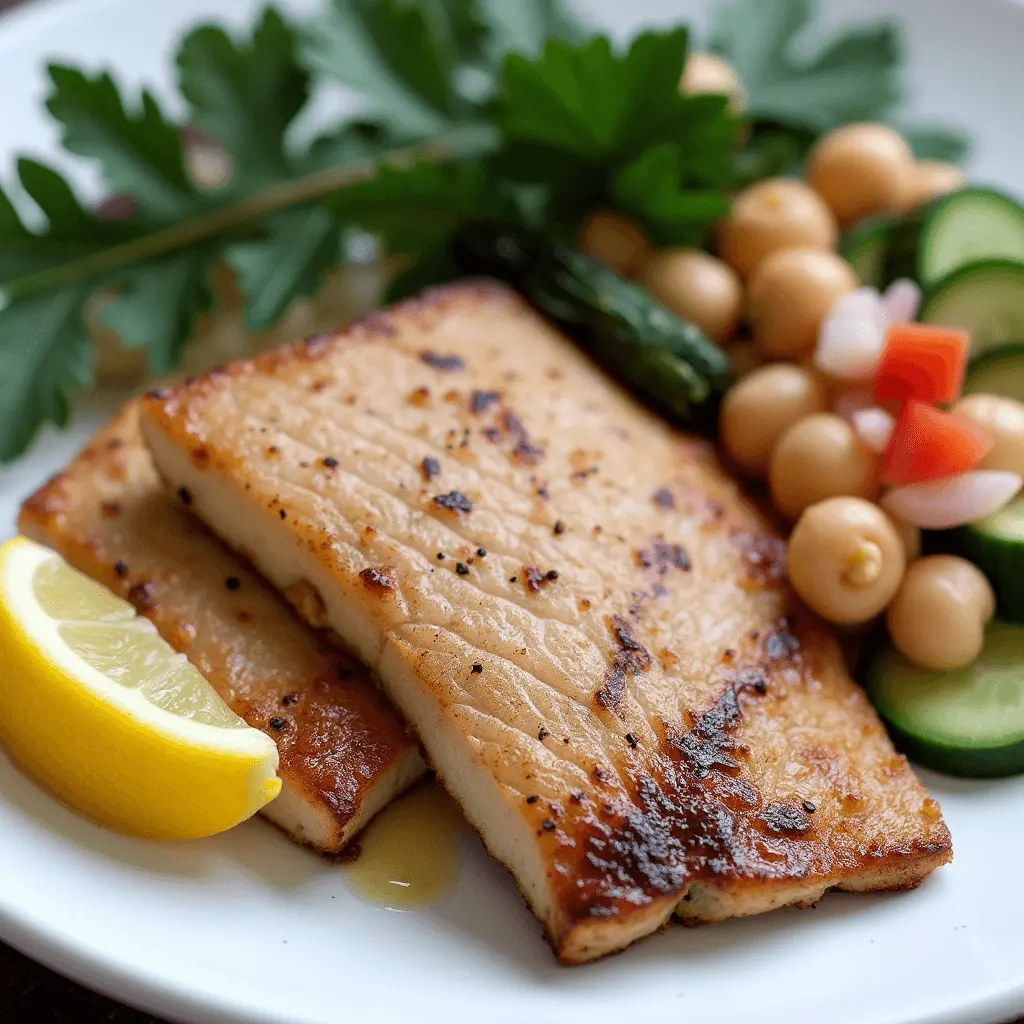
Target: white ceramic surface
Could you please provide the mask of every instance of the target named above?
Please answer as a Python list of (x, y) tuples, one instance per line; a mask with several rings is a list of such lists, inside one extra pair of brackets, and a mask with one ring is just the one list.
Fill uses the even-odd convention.
[[(866, 897), (831, 895), (813, 912), (790, 911), (696, 930), (673, 928), (604, 963), (571, 970), (558, 968), (510, 880), (467, 835), (456, 890), (444, 904), (428, 912), (399, 914), (370, 907), (349, 894), (340, 870), (294, 847), (259, 820), (209, 842), (157, 846), (106, 833), (53, 802), (0, 756), (0, 937), (75, 978), (129, 1002), (183, 1021), (306, 1024), (372, 1021), (380, 1024), (606, 1022), (657, 1020), (811, 1024), (892, 1024), (999, 1021), (1024, 1011), (1024, 897), (1016, 873), (1024, 835), (1024, 779), (972, 784), (925, 774), (953, 830), (957, 860), (914, 893)], [(917, 113), (968, 127), (977, 140), (974, 176), (1024, 191), (1024, 144), (1019, 105), (1024, 92), (1024, 9), (1004, 0), (830, 0), (830, 18), (898, 12), (908, 27)], [(167, 85), (169, 47), (177, 29), (200, 15), (240, 23), (256, 5), (252, 0), (44, 0), (0, 21), (0, 167), (11, 150), (51, 152), (54, 132), (38, 114), (44, 56), (113, 64), (123, 79)], [(43, 437), (28, 458), (0, 474), (0, 538), (12, 532), (17, 502), (72, 453), (113, 407), (113, 398), (85, 401), (73, 432)], [(709, 3), (704, 0), (592, 0), (586, 6), (619, 32), (641, 21), (667, 21), (691, 14), (703, 25)]]

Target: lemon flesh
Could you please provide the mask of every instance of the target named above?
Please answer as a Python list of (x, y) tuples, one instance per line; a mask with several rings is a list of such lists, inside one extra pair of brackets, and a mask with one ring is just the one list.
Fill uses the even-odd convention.
[(0, 742), (23, 768), (71, 806), (104, 825), (132, 835), (168, 839), (197, 838), (223, 831), (251, 817), (280, 792), (277, 749), (272, 740), (237, 717), (187, 659), (166, 644), (148, 620), (138, 616), (131, 606), (45, 548), (21, 537), (0, 546)]

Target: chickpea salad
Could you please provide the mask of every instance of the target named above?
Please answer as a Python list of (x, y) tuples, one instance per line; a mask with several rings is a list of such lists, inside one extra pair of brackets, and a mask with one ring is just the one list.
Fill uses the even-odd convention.
[[(97, 164), (111, 195), (90, 208), (56, 169), (24, 156), (15, 165), (21, 192), (39, 208), (27, 218), (0, 192), (0, 358), (10, 383), (0, 394), (0, 462), (20, 456), (44, 423), (66, 424), (75, 391), (92, 385), (104, 343), (144, 358), (149, 372), (194, 371), (250, 352), (304, 303), (324, 305), (325, 321), (301, 321), (306, 333), (334, 325), (339, 262), (369, 266), (394, 299), (465, 273), (487, 273), (511, 283), (622, 382), (675, 422), (714, 433), (727, 462), (766, 496), (790, 532), (788, 577), (807, 607), (840, 630), (868, 638), (867, 688), (897, 737), (923, 762), (954, 772), (984, 774), (1024, 772), (1024, 209), (1009, 196), (970, 184), (955, 162), (967, 145), (955, 130), (898, 128), (901, 64), (899, 26), (882, 22), (853, 27), (808, 52), (801, 38), (818, 37), (809, 1), (778, 0), (785, 39), (762, 40), (764, 0), (722, 0), (708, 39), (698, 42), (684, 25), (642, 32), (623, 47), (575, 19), (558, 0), (523, 0), (518, 30), (490, 4), (368, 5), (340, 28), (333, 5), (304, 23), (270, 7), (239, 35), (214, 24), (195, 27), (180, 40), (175, 57), (181, 124), (149, 92), (129, 93), (105, 72), (52, 64), (47, 104), (68, 154)], [(360, 115), (295, 148), (291, 128), (320, 82), (343, 82), (365, 101)], [(237, 315), (228, 346), (199, 345), (217, 302)], [(353, 66), (348, 36), (360, 38), (373, 58)], [(1, 343), (4, 337), (32, 339), (32, 353)]]
[[(863, 681), (898, 742), (921, 763), (953, 774), (989, 776), (1024, 772), (1024, 341), (1024, 222), (1024, 208), (1006, 195), (969, 185), (961, 168), (937, 161), (917, 161), (901, 133), (883, 123), (852, 123), (828, 132), (809, 150), (801, 176), (768, 177), (741, 190), (705, 248), (653, 249), (639, 225), (613, 211), (594, 212), (585, 224), (577, 244), (596, 259), (635, 280), (657, 301), (728, 351), (735, 380), (722, 397), (716, 427), (725, 459), (756, 487), (764, 487), (779, 518), (789, 527), (788, 575), (795, 592), (817, 615), (864, 642)], [(719, 56), (692, 54), (683, 80), (684, 88), (725, 92), (736, 110), (745, 102), (738, 78)]]

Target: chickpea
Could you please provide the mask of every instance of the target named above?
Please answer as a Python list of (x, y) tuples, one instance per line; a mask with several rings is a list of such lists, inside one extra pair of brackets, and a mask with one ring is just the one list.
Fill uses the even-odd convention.
[(906, 568), (906, 556), (903, 544), (893, 523), (877, 505), (859, 498), (837, 497), (807, 507), (797, 523), (789, 540), (788, 568), (790, 581), (801, 598), (822, 617), (836, 624), (855, 625), (869, 621), (884, 610), (898, 590)]
[(732, 334), (740, 317), (743, 296), (740, 281), (732, 269), (722, 261), (701, 251), (692, 249), (667, 249), (655, 254), (648, 263), (642, 277), (644, 286), (661, 303), (680, 316), (694, 323), (711, 338), (720, 340)]
[(680, 83), (680, 90), (687, 95), (722, 94), (729, 97), (729, 112), (735, 115), (741, 115), (745, 106), (745, 91), (733, 67), (721, 57), (710, 53), (696, 51), (689, 54)]
[(899, 204), (899, 210), (909, 210), (938, 197), (955, 191), (965, 186), (967, 181), (965, 172), (955, 165), (938, 161), (919, 161), (913, 167), (904, 187), (904, 191)]
[(828, 315), (837, 299), (857, 289), (858, 280), (850, 265), (835, 253), (795, 247), (775, 253), (760, 265), (750, 281), (748, 292), (748, 314), (755, 343), (763, 356), (770, 358), (797, 358), (809, 355), (816, 345), (822, 320)]
[(775, 507), (789, 518), (795, 519), (808, 507), (829, 498), (840, 496), (852, 496), (868, 499), (874, 496), (878, 484), (879, 457), (863, 444), (849, 423), (834, 414), (818, 413), (804, 418), (791, 427), (778, 441), (772, 452), (769, 464), (769, 482)]
[(897, 210), (908, 190), (908, 183), (914, 171), (914, 157), (904, 138), (892, 128), (879, 123), (863, 123), (844, 126), (833, 130), (816, 143), (808, 157), (807, 174), (809, 183), (825, 201), (842, 224), (847, 225), (867, 216)]
[(584, 222), (578, 241), (579, 248), (592, 256), (607, 267), (624, 276), (631, 276), (640, 271), (650, 257), (652, 246), (646, 234), (639, 225), (613, 211), (599, 210), (591, 213)]
[(971, 563), (957, 556), (933, 555), (919, 560), (910, 567), (887, 613), (887, 624), (892, 642), (909, 659), (924, 667), (937, 670), (952, 670), (970, 665), (980, 653), (984, 642), (984, 627), (994, 617), (995, 599), (989, 580)]
[(754, 370), (727, 392), (722, 405), (720, 420), (720, 436), (726, 452), (738, 465), (751, 474), (762, 478), (766, 475), (772, 451), (779, 439), (795, 424), (812, 414), (824, 412), (828, 405), (827, 389), (819, 377), (805, 369), (791, 364), (775, 364)]
[(741, 192), (734, 200), (730, 214), (718, 227), (718, 254), (742, 276), (747, 277), (770, 255), (781, 250), (795, 247), (828, 250), (837, 248), (838, 227), (834, 217), (822, 199), (803, 182), (791, 179), (775, 178), (762, 181)]
[(1024, 404), (1011, 398), (996, 395), (977, 394), (965, 396), (956, 404), (955, 410), (985, 428), (994, 441), (993, 447), (983, 460), (980, 468), (988, 470), (1006, 470), (1024, 475)]

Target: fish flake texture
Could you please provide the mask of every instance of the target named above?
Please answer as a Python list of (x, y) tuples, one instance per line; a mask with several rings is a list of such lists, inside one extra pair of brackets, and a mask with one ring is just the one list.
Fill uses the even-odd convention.
[[(939, 808), (892, 745), (860, 688), (849, 679), (835, 641), (795, 604), (784, 582), (784, 545), (719, 467), (708, 445), (677, 432), (643, 409), (513, 294), (488, 282), (464, 282), (373, 315), (338, 333), (261, 356), (145, 400), (143, 429), (163, 475), (192, 493), (196, 510), (227, 542), (246, 552), (285, 594), (306, 594), (302, 614), (330, 624), (368, 663), (418, 733), (436, 770), (494, 856), (507, 865), (563, 961), (580, 963), (614, 951), (659, 928), (674, 912), (694, 924), (816, 901), (829, 887), (857, 890), (911, 888), (952, 855)], [(457, 356), (462, 368), (452, 374), (420, 357), (425, 350)], [(430, 457), (442, 468), (428, 483), (420, 467)], [(495, 393), (481, 410), (478, 393)]]

